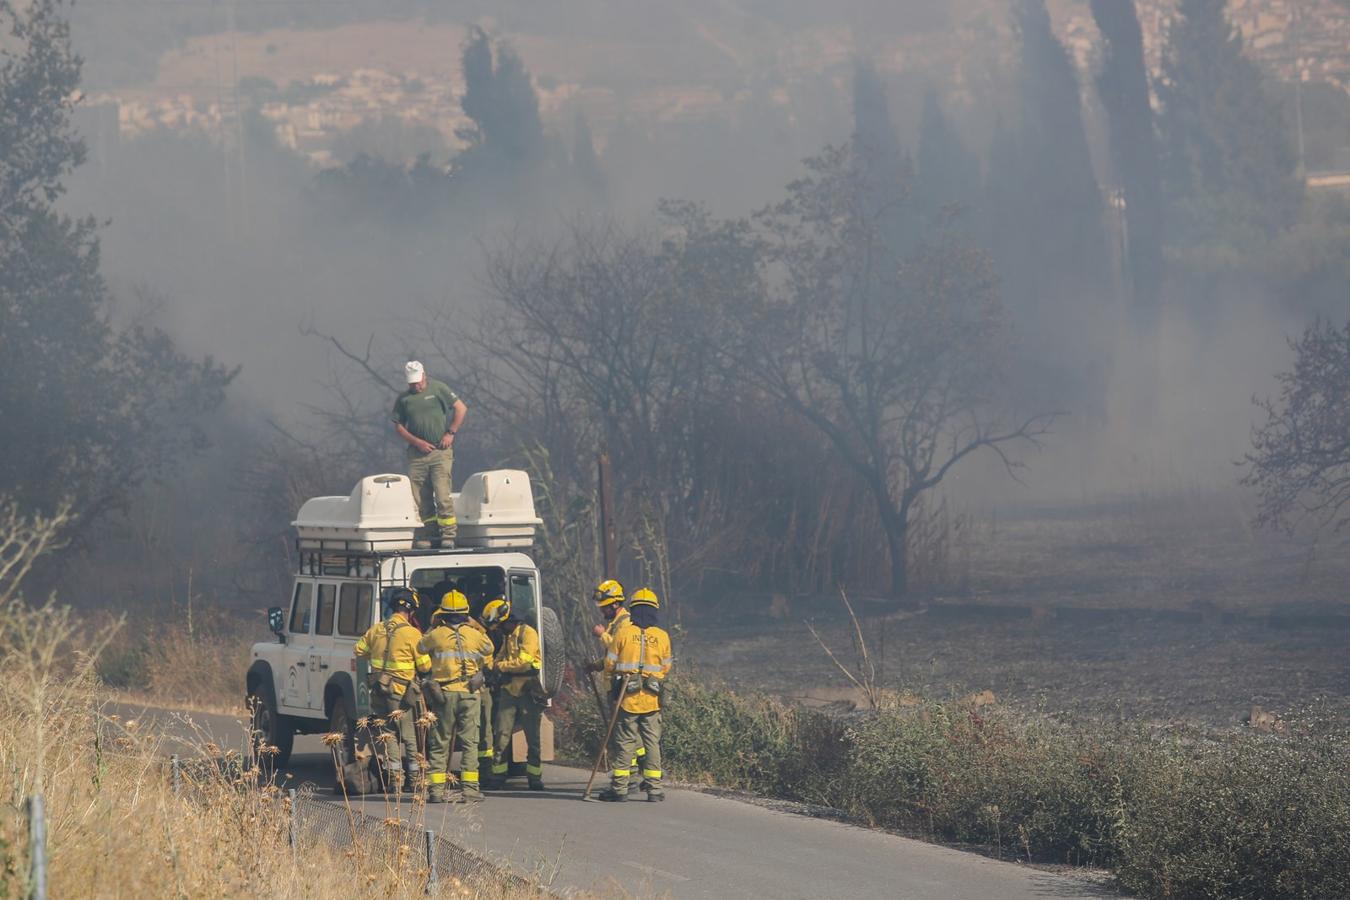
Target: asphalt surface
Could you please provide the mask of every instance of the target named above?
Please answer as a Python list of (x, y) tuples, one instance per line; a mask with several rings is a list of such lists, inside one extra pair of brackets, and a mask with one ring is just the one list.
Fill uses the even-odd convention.
[[(546, 764), (544, 793), (513, 789), (489, 794), (483, 804), (428, 806), (424, 825), (467, 848), (543, 882), (563, 896), (595, 892), (609, 896), (822, 898), (827, 897), (965, 900), (1098, 897), (1116, 897), (1084, 876), (1058, 874), (774, 807), (690, 790), (668, 788), (665, 803), (648, 803), (640, 793), (624, 804), (580, 801), (588, 770)], [(168, 736), (165, 752), (191, 753), (207, 739), (225, 748), (243, 745), (242, 725), (230, 717), (121, 706), (111, 712), (157, 727)], [(288, 772), (295, 785), (311, 782), (320, 787), (318, 798), (340, 805), (344, 800), (332, 793), (332, 764), (317, 736), (298, 737)], [(384, 818), (389, 809), (381, 796), (352, 800), (356, 809)]]

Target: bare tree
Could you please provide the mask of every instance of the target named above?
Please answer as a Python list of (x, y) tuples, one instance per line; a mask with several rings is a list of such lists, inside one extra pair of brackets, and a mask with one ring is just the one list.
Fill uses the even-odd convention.
[(895, 190), (876, 185), (852, 148), (844, 145), (807, 161), (808, 175), (789, 186), (787, 199), (757, 215), (766, 240), (766, 291), (742, 306), (741, 345), (731, 359), (734, 366), (827, 436), (839, 460), (861, 478), (875, 501), (889, 550), (891, 595), (898, 600), (907, 593), (910, 525), (921, 498), (970, 455), (985, 448), (997, 455), (1011, 474), (1020, 464), (1008, 454), (1012, 444), (1036, 445), (1052, 424), (1053, 414), (1036, 414), (1004, 426), (989, 408), (1007, 338), (988, 258), (941, 225), (905, 259), (886, 240), (884, 223), (892, 212), (879, 198), (898, 196)]
[(1350, 322), (1340, 329), (1323, 320), (1309, 327), (1299, 339), (1290, 343), (1296, 354), (1293, 370), (1277, 375), (1281, 387), (1278, 399), (1265, 398), (1253, 401), (1267, 412), (1267, 421), (1253, 432), (1253, 450), (1244, 457), (1250, 468), (1242, 483), (1255, 488), (1260, 496), (1259, 523), (1286, 527), (1303, 518), (1340, 530), (1350, 523)]
[(29, 515), (8, 498), (0, 498), (0, 607), (8, 606), (20, 597), (22, 583), (39, 559), (65, 546), (65, 533), (73, 521), (70, 501), (61, 502), (54, 513), (47, 515), (40, 513)]

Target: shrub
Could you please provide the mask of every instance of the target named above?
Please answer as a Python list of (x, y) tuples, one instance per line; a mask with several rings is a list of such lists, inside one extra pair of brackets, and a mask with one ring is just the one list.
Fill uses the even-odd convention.
[(1350, 896), (1350, 743), (1343, 731), (1309, 731), (1288, 735), (1238, 734), (1209, 739), (1175, 740), (1156, 752), (1155, 764), (1132, 785), (1134, 795), (1125, 801), (1119, 837), (1118, 875), (1125, 886), (1147, 896), (1176, 898), (1207, 897), (1323, 898)]
[(850, 729), (851, 763), (837, 793), (838, 805), (869, 822), (889, 828), (925, 828), (931, 835), (951, 840), (987, 844), (1032, 858), (1077, 863), (1109, 862), (1113, 773), (1121, 761), (1113, 751), (1051, 722), (1021, 718), (1004, 709), (977, 710), (958, 705), (929, 703), (913, 707), (885, 710)]
[[(1286, 733), (1167, 731), (1058, 721), (1005, 708), (925, 701), (837, 719), (760, 695), (735, 693), (682, 676), (669, 685), (664, 716), (663, 766), (677, 779), (751, 790), (766, 795), (833, 806), (873, 826), (921, 832), (938, 839), (978, 843), (1028, 860), (1114, 867), (1123, 888), (1150, 898), (1249, 897), (1297, 898), (1350, 897), (1350, 733), (1314, 719), (1294, 720)], [(572, 709), (573, 736), (593, 754), (603, 732), (592, 700)]]

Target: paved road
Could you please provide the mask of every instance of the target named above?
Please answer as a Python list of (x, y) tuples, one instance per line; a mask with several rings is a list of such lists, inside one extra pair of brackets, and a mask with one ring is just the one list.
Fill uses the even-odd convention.
[[(547, 765), (545, 775), (550, 789), (543, 794), (511, 790), (489, 795), (486, 802), (468, 807), (450, 805), (428, 808), (427, 825), (464, 846), (551, 883), (555, 891), (566, 894), (597, 890), (643, 896), (816, 898), (827, 897), (969, 900), (1116, 896), (1078, 877), (1054, 874), (871, 830), (689, 790), (670, 789), (662, 805), (636, 800), (623, 805), (579, 802), (588, 771)], [(297, 781), (332, 786), (331, 763), (317, 737), (300, 737), (288, 769)], [(243, 738), (239, 723), (227, 717), (194, 714), (195, 725), (222, 746), (239, 746)], [(169, 733), (184, 734), (186, 726), (169, 713), (120, 706), (117, 714), (162, 722)], [(358, 807), (381, 817), (387, 813), (383, 799), (358, 800)]]

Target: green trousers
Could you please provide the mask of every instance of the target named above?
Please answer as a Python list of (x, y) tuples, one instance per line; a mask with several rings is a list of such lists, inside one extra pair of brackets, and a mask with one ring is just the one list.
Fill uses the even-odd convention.
[[(485, 687), (479, 692), (480, 698), (480, 724), (476, 748), (480, 773), (485, 767), (490, 768), (494, 757), (494, 702), (492, 690)], [(471, 752), (470, 746), (465, 744), (464, 752)]]
[(446, 789), (452, 752), (457, 739), (462, 747), (460, 779), (463, 791), (467, 796), (479, 793), (479, 776), (476, 744), (479, 735), (480, 719), (480, 702), (478, 693), (445, 690), (446, 703), (439, 707), (429, 700), (428, 705), (437, 717), (428, 738), (429, 793), (433, 796), (443, 796)]
[(662, 776), (660, 743), (662, 731), (661, 714), (659, 710), (650, 713), (636, 714), (620, 709), (610, 750), (612, 787), (618, 793), (626, 793), (629, 779), (633, 772), (629, 761), (634, 759), (639, 748), (646, 748), (642, 758), (641, 776), (648, 782), (650, 794), (662, 794), (661, 780)]
[(410, 448), (409, 459), (409, 475), (412, 491), (425, 534), (432, 537), (438, 533), (443, 541), (454, 541), (457, 533), (457, 521), (451, 494), (453, 454), (453, 449), (437, 449), (425, 455)]
[(383, 721), (380, 731), (393, 734), (394, 740), (377, 744), (376, 754), (385, 770), (386, 784), (392, 785), (399, 781), (404, 769), (414, 781), (421, 770), (416, 723), (421, 692), (415, 687), (409, 687), (401, 697), (386, 697), (372, 687), (370, 705), (372, 716)]
[(524, 731), (527, 745), (527, 774), (534, 779), (542, 775), (540, 732), (542, 708), (526, 689), (518, 698), (503, 690), (498, 694), (495, 721), (495, 756), (493, 770), (494, 776), (505, 776), (510, 766), (512, 735), (518, 726)]

